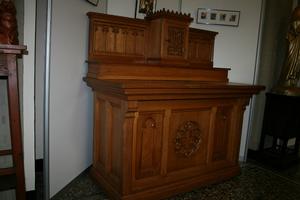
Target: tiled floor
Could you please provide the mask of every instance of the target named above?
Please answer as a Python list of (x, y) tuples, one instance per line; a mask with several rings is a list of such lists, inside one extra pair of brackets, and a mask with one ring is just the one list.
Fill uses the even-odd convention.
[[(274, 170), (268, 167), (264, 167), (254, 162), (250, 162), (242, 165), (241, 175), (235, 177), (227, 181), (221, 183), (199, 188), (183, 194), (175, 195), (167, 200), (300, 200), (300, 165), (296, 165), (288, 170), (280, 171)], [(109, 198), (104, 191), (91, 180), (87, 173), (83, 173), (64, 189), (52, 198), (52, 200), (108, 200)]]

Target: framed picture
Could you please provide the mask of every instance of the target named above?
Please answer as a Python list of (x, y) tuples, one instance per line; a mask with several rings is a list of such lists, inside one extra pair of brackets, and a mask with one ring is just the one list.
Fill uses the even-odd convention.
[(216, 9), (198, 8), (197, 15), (197, 20), (196, 22), (200, 24), (222, 25), (233, 26), (237, 26), (239, 25), (240, 11), (224, 10)]
[(147, 14), (148, 13), (154, 12), (156, 9), (156, 1), (158, 0), (136, 0), (135, 19), (136, 18), (138, 18), (143, 19)]
[(94, 5), (95, 6), (97, 6), (99, 2), (99, 0), (85, 0), (88, 2)]

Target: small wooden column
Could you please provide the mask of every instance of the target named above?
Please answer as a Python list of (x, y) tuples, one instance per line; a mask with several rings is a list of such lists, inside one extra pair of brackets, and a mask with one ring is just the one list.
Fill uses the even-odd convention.
[(25, 200), (25, 189), (24, 168), (24, 164), (22, 143), (22, 139), (20, 117), (19, 95), (18, 84), (18, 77), (17, 60), (18, 56), (22, 54), (26, 50), (26, 46), (16, 45), (0, 45), (0, 77), (6, 79), (7, 79), (8, 103), (9, 111), (10, 128), (11, 142), (12, 149), (4, 150), (0, 150), (0, 156), (9, 155), (13, 155), (13, 167), (0, 169), (0, 181), (1, 189), (9, 189), (15, 187), (16, 189), (16, 198), (19, 200)]

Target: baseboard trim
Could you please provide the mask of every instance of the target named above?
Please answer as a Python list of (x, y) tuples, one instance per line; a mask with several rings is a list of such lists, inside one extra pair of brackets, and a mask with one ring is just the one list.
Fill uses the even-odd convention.
[(36, 190), (32, 190), (30, 191), (26, 191), (26, 199), (31, 200), (36, 200), (37, 199), (36, 196)]

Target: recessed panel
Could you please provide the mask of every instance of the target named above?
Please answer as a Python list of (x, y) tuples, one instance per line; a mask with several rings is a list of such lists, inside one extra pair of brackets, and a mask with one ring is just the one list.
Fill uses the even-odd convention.
[(94, 121), (94, 126), (95, 124), (94, 133), (94, 165), (100, 166), (103, 168), (105, 164), (106, 153), (105, 148), (107, 142), (106, 125), (106, 120), (107, 122), (106, 116), (107, 110), (105, 104), (105, 100), (96, 97), (95, 99), (95, 103), (94, 108), (95, 106)]
[(200, 167), (207, 163), (207, 154), (208, 138), (210, 119), (210, 109), (196, 109), (192, 110), (173, 110), (171, 115), (170, 122), (169, 136), (168, 147), (168, 166), (167, 168), (168, 172), (185, 169)]
[(155, 176), (160, 174), (161, 164), (162, 139), (163, 121), (163, 113), (159, 112), (141, 112), (138, 118), (136, 138), (136, 178), (139, 179), (147, 177)]
[(213, 151), (212, 160), (215, 161), (225, 160), (227, 159), (228, 149), (230, 128), (231, 120), (232, 107), (230, 106), (225, 106), (223, 107), (219, 107), (217, 110), (215, 124), (214, 136)]
[(111, 105), (112, 107), (112, 123), (111, 142), (111, 162), (112, 172), (115, 176), (120, 177), (121, 175), (121, 157), (123, 152), (122, 151), (122, 125), (123, 124), (122, 121), (123, 114), (120, 106), (121, 105), (112, 103)]

